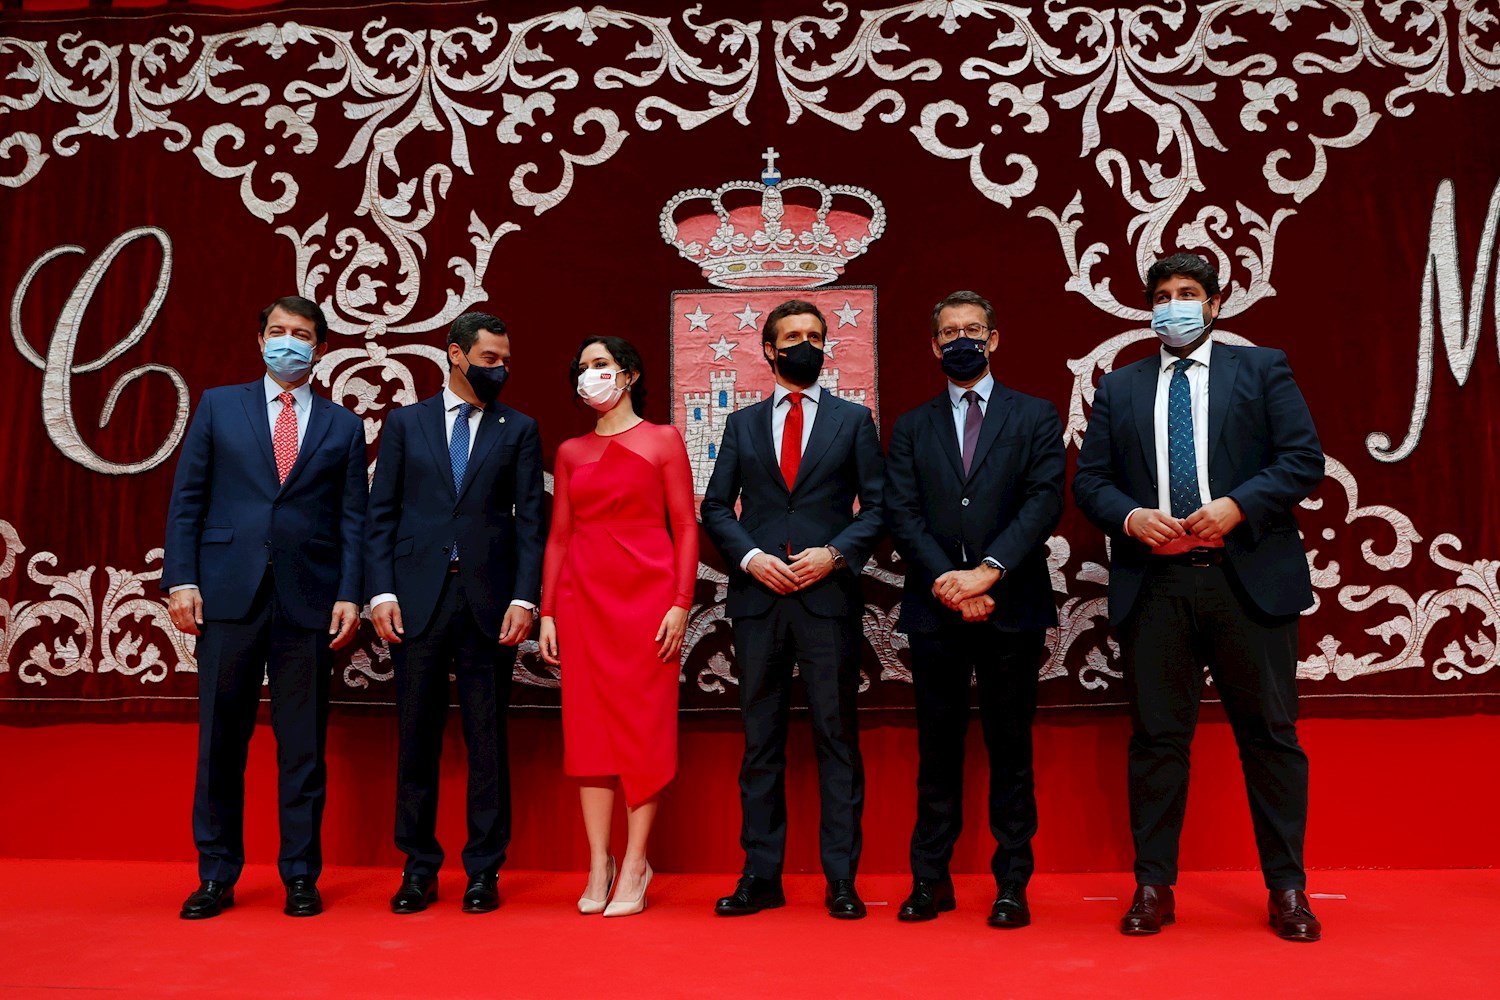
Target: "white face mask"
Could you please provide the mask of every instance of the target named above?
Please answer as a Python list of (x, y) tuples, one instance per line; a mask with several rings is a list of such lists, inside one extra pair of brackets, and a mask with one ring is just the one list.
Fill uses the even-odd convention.
[(619, 376), (623, 375), (623, 370), (595, 369), (590, 368), (579, 375), (577, 382), (577, 393), (589, 406), (601, 412), (613, 409), (624, 395), (626, 391), (624, 387), (617, 384)]

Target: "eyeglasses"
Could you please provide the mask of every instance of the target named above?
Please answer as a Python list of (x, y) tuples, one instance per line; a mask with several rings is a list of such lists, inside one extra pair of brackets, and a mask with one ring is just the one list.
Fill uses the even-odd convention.
[(972, 323), (962, 327), (946, 327), (939, 330), (938, 334), (940, 338), (950, 340), (962, 335), (970, 339), (987, 339), (990, 329), (980, 324)]

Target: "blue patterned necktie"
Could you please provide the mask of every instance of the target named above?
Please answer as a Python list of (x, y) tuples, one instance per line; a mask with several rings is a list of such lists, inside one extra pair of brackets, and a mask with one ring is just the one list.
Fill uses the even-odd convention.
[[(469, 417), (478, 408), (472, 404), (462, 403), (459, 407), (450, 438), (450, 459), (455, 495), (461, 491), (468, 462), (470, 435)], [(450, 549), (450, 560), (456, 560), (458, 556), (458, 548), (456, 538)]]
[(1173, 517), (1186, 518), (1201, 506), (1193, 428), (1191, 389), (1186, 372), (1195, 362), (1190, 359), (1180, 359), (1171, 366), (1174, 370), (1170, 380), (1167, 411), (1168, 421), (1169, 476), (1171, 511)]

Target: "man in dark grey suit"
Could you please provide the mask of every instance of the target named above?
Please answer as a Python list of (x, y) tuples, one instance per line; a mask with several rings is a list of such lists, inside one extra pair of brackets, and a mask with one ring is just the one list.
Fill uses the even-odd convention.
[(1178, 842), (1186, 805), (1189, 753), (1207, 664), (1239, 745), (1272, 925), (1286, 940), (1317, 941), (1322, 928), (1308, 906), (1303, 856), (1309, 766), (1296, 734), (1298, 617), (1313, 602), (1310, 574), (1293, 509), (1323, 480), (1324, 458), (1312, 419), (1283, 351), (1218, 344), (1210, 334), (1221, 304), (1217, 274), (1203, 258), (1183, 252), (1159, 261), (1146, 273), (1146, 297), (1162, 350), (1101, 378), (1078, 462), (1073, 491), (1081, 510), (1112, 539), (1108, 614), (1119, 638), (1132, 713), (1129, 753), (1129, 793), (1137, 891), (1120, 927), (1125, 934), (1153, 934), (1174, 921)]
[(948, 382), (937, 398), (901, 416), (895, 424), (887, 467), (887, 518), (907, 571), (900, 623), (910, 639), (919, 746), (917, 819), (910, 846), (914, 888), (897, 915), (903, 921), (929, 920), (956, 905), (948, 867), (962, 824), (964, 746), (974, 680), (990, 767), (989, 822), (997, 844), (991, 863), (998, 891), (987, 922), (1007, 929), (1031, 923), (1025, 889), (1034, 868), (1031, 840), (1037, 825), (1031, 734), (1046, 629), (1057, 621), (1045, 545), (1062, 512), (1065, 457), (1060, 420), (1052, 403), (1014, 391), (995, 380), (991, 365), (1000, 337), (992, 304), (972, 291), (958, 291), (939, 302), (932, 312), (932, 349)]
[(848, 919), (867, 913), (854, 884), (860, 854), (864, 772), (858, 746), (855, 698), (858, 686), (863, 606), (858, 578), (882, 530), (883, 461), (871, 411), (818, 385), (827, 323), (813, 304), (791, 299), (770, 312), (763, 328), (763, 351), (777, 378), (773, 396), (730, 416), (701, 509), (703, 526), (731, 568), (727, 610), (733, 622), (746, 746), (740, 776), (746, 865), (735, 891), (715, 904), (719, 915), (742, 915), (785, 904), (780, 882), (786, 833), (785, 752), (793, 665), (799, 666), (806, 686), (819, 769), (821, 807), (820, 858), (828, 883), (825, 902), (831, 916)]

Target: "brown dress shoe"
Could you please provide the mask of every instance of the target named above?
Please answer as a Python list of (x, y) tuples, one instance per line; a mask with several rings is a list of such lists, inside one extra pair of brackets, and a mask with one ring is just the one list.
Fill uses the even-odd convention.
[(1270, 890), (1268, 905), (1270, 926), (1285, 940), (1313, 942), (1321, 938), (1321, 924), (1309, 908), (1309, 901), (1304, 891), (1292, 889)]
[(1163, 926), (1175, 923), (1175, 899), (1172, 887), (1164, 885), (1138, 885), (1134, 894), (1131, 907), (1121, 920), (1121, 933), (1128, 935), (1149, 935), (1159, 933)]

